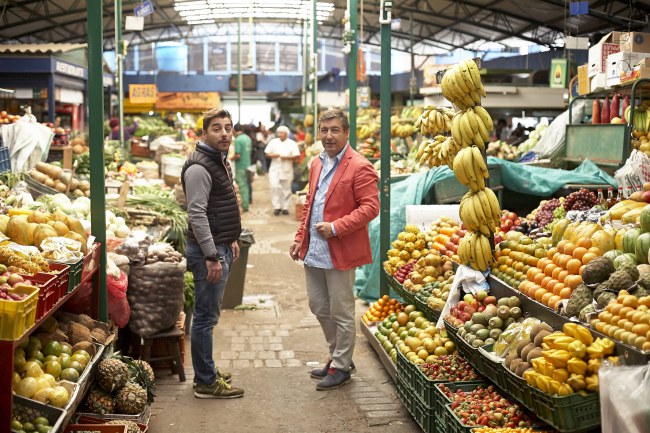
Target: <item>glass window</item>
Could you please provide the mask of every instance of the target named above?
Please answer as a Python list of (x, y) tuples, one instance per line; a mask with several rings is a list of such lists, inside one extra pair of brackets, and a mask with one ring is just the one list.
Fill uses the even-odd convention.
[(156, 69), (154, 65), (155, 62), (153, 57), (154, 53), (153, 49), (153, 44), (147, 43), (138, 46), (138, 64), (137, 71), (155, 71)]
[(343, 45), (342, 41), (329, 41), (324, 45), (326, 46), (325, 65), (321, 65), (320, 70), (330, 71), (336, 68), (340, 71), (344, 71), (347, 69), (345, 63), (345, 59), (344, 55), (342, 51)]
[(223, 42), (223, 43), (210, 42), (207, 47), (208, 51), (208, 71), (216, 71), (218, 72), (227, 71), (227, 43)]
[(279, 67), (280, 71), (288, 71), (295, 72), (300, 70), (298, 62), (299, 58), (299, 43), (279, 43)]
[(188, 53), (189, 65), (189, 71), (194, 72), (200, 73), (204, 72), (204, 65), (203, 61), (204, 57), (204, 46), (203, 42), (188, 43), (189, 55)]
[[(247, 70), (249, 51), (249, 46), (248, 42), (243, 42), (242, 40), (241, 47), (241, 66), (242, 70)], [(236, 72), (238, 63), (238, 45), (235, 39), (231, 44), (231, 70)]]
[(275, 71), (275, 42), (256, 42), (256, 55), (257, 67), (256, 65), (258, 71)]
[(137, 71), (137, 69), (135, 63), (135, 46), (129, 46), (127, 49), (127, 54), (125, 58), (124, 57), (123, 67), (125, 71)]

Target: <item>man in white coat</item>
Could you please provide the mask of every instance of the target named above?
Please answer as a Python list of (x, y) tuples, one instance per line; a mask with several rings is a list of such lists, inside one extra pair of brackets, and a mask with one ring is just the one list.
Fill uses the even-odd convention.
[(269, 176), (271, 199), (274, 210), (274, 215), (288, 215), (291, 198), (291, 185), (294, 177), (293, 162), (300, 157), (300, 151), (296, 142), (288, 138), (290, 130), (285, 126), (279, 126), (276, 131), (277, 137), (271, 140), (265, 148), (266, 157), (272, 161), (268, 172)]

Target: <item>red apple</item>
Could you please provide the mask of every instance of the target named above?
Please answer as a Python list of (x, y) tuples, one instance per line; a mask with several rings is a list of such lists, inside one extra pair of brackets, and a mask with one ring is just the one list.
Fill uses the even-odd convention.
[(478, 307), (478, 312), (483, 312), (485, 310), (485, 306), (482, 305)]
[(650, 203), (650, 191), (645, 191), (642, 195), (642, 200), (647, 203)]

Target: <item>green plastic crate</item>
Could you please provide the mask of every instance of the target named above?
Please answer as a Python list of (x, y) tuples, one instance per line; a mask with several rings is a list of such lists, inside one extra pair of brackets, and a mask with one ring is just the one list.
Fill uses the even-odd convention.
[(478, 371), (502, 390), (507, 391), (506, 381), (504, 375), (503, 366), (503, 362), (495, 362), (484, 353), (493, 353), (493, 345), (489, 344), (478, 349), (478, 353), (480, 357), (480, 361), (478, 367)]
[(433, 415), (431, 409), (426, 407), (413, 392), (409, 385), (406, 383), (398, 376), (397, 385), (397, 392), (398, 396), (408, 411), (422, 430), (426, 433), (443, 433), (443, 431), (436, 430), (436, 419)]
[(69, 268), (70, 268), (68, 284), (68, 293), (72, 292), (81, 282), (83, 269), (83, 265), (84, 259), (72, 264), (68, 264)]
[(503, 375), (505, 382), (507, 392), (522, 404), (531, 410), (534, 408), (534, 404), (532, 392), (532, 388), (528, 384), (526, 380), (512, 372), (504, 365), (502, 365)]
[(486, 383), (482, 380), (477, 380), (457, 382), (451, 382), (447, 380), (429, 380), (417, 365), (417, 374), (415, 375), (415, 379), (413, 383), (413, 388), (417, 395), (427, 407), (434, 408), (437, 401), (438, 392), (435, 390), (439, 384), (453, 384), (457, 383), (470, 384), (475, 384)]
[(412, 387), (416, 380), (416, 375), (419, 374), (419, 368), (414, 364), (408, 360), (405, 356), (400, 350), (396, 349), (397, 355), (397, 377), (402, 379)]
[(451, 408), (451, 404), (444, 405), (442, 420), (443, 418), (445, 426), (445, 433), (471, 433), (472, 429), (481, 426), (467, 426), (461, 423), (460, 419), (456, 415)]
[(533, 399), (534, 411), (538, 417), (563, 433), (582, 431), (597, 427), (601, 425), (600, 410), (599, 393), (592, 393), (583, 395), (578, 393), (562, 397), (549, 395), (537, 389), (530, 387)]
[(440, 385), (444, 385), (455, 391), (461, 389), (464, 391), (472, 391), (480, 386), (484, 387), (489, 386), (489, 383), (484, 381), (473, 381), (469, 382), (437, 382), (433, 388), (433, 402), (432, 408), (437, 418), (442, 419), (444, 412), (444, 406), (452, 403), (443, 392), (440, 388)]

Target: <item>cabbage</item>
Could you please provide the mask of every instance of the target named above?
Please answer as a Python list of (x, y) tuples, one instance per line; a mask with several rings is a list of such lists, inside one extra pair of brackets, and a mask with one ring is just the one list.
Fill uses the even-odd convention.
[(111, 224), (108, 225), (106, 229), (107, 229), (107, 231), (115, 232), (117, 231), (117, 227), (116, 225), (111, 223)]
[(59, 209), (65, 213), (68, 214), (74, 213), (75, 211), (69, 198), (64, 194), (59, 193), (52, 196), (51, 203), (52, 210)]
[(116, 218), (115, 214), (109, 210), (106, 210), (105, 213), (106, 223), (108, 224), (112, 224), (115, 222), (115, 218)]
[(126, 238), (130, 232), (130, 230), (127, 225), (121, 224), (123, 225), (118, 226), (116, 231), (115, 232), (116, 236), (120, 238)]
[(121, 217), (116, 217), (114, 221), (114, 223), (118, 226), (126, 225), (125, 224), (125, 219)]
[(80, 221), (86, 233), (90, 233), (91, 231), (91, 225), (90, 221), (87, 220), (82, 218)]
[(72, 206), (76, 213), (81, 215), (86, 216), (90, 214), (90, 199), (86, 197), (78, 197), (72, 204)]

